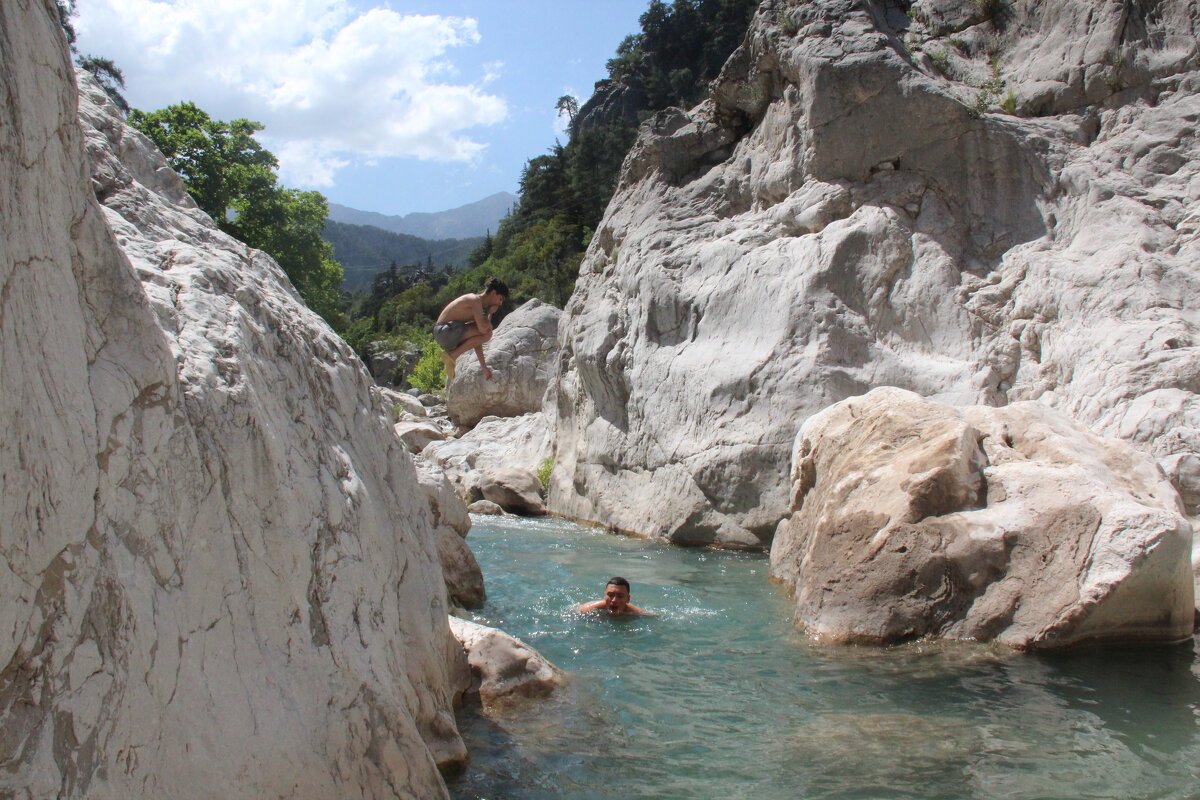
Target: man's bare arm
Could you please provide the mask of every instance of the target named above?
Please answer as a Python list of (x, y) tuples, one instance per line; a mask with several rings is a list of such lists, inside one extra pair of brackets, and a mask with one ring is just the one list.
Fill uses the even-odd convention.
[(479, 297), (476, 297), (471, 306), (474, 323), (478, 331), (482, 333), (491, 333), (493, 330), (489, 315), (485, 313), (482, 301)]
[(491, 380), (493, 376), (493, 373), (486, 363), (483, 351), (483, 347), (481, 343), (475, 347), (474, 350), (476, 354), (483, 374), (486, 380)]

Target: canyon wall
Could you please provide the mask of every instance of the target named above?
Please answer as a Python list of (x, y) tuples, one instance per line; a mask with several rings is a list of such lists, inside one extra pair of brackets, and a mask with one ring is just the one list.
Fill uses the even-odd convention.
[(689, 111), (669, 108), (646, 123), (626, 160), (618, 189), (582, 263), (578, 285), (561, 325), (558, 387), (546, 406), (557, 437), (549, 507), (557, 513), (675, 542), (756, 548), (767, 546), (788, 508), (790, 451), (797, 431), (807, 417), (839, 400), (890, 384), (954, 405), (993, 405), (1033, 399), (1062, 411), (1097, 432), (1123, 439), (1155, 457), (1193, 514), (1200, 499), (1200, 315), (1193, 300), (1200, 289), (1200, 149), (1194, 132), (1200, 115), (1200, 11), (1195, 0), (1148, 3), (1029, 0), (1019, 3), (766, 0), (706, 101)]
[(302, 303), (276, 263), (223, 234), (190, 200), (179, 179), (145, 138), (125, 126), (98, 88), (85, 80), (80, 99), (53, 1), (15, 0), (0, 5), (0, 205), (5, 234), (0, 244), (0, 481), (0, 794), (9, 797), (445, 798), (439, 767), (466, 759), (451, 713), (463, 651), (448, 633), (446, 597), (428, 507), (410, 458), (392, 432), (367, 373), (348, 347)]

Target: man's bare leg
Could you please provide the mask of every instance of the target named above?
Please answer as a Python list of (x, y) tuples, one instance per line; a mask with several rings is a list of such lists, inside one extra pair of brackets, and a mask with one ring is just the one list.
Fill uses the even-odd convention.
[(448, 353), (451, 358), (455, 359), (462, 354), (479, 346), (490, 339), (490, 335), (483, 333), (479, 333), (462, 338), (458, 347)]

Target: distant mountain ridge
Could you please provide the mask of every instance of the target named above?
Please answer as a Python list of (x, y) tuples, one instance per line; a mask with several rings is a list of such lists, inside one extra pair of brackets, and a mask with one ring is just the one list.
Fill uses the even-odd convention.
[(439, 212), (416, 212), (401, 216), (359, 210), (329, 202), (329, 219), (340, 223), (371, 226), (395, 233), (409, 235), (431, 240), (450, 239), (461, 239), (485, 236), (489, 231), (495, 232), (500, 221), (511, 209), (519, 198), (509, 192), (499, 192), (483, 199), (457, 208)]
[(470, 253), (483, 243), (484, 236), (455, 239), (431, 240), (407, 234), (398, 234), (370, 225), (359, 225), (336, 222), (331, 218), (326, 221), (322, 238), (333, 246), (335, 259), (342, 265), (344, 272), (343, 289), (350, 291), (369, 288), (375, 275), (386, 270), (393, 264), (401, 268), (430, 266), (436, 269), (460, 270), (465, 268)]

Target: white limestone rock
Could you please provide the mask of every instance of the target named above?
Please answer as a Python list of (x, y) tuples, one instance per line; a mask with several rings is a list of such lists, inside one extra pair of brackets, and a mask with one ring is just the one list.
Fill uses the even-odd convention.
[[(999, 405), (1034, 398), (1156, 457), (1195, 512), (1200, 444), (1200, 312), (1190, 299), (1200, 295), (1200, 141), (1193, 135), (1200, 104), (1196, 18), (1183, 0), (1167, 0), (1154, 7), (1069, 2), (1012, 4), (1020, 15), (1002, 30), (985, 21), (967, 25), (957, 78), (923, 71), (904, 43), (921, 25), (876, 3), (812, 0), (801, 5), (766, 1), (705, 102), (690, 111), (667, 110), (646, 123), (626, 161), (617, 190), (582, 262), (580, 278), (561, 325), (560, 375), (546, 405), (556, 450), (548, 506), (552, 512), (682, 543), (765, 548), (788, 507), (788, 461), (797, 425), (824, 407), (877, 386), (894, 385), (955, 404)], [(974, 110), (993, 58), (1029, 113), (1055, 113), (1035, 119)], [(1094, 76), (1093, 52), (1107, 36), (1124, 60), (1120, 91)], [(1058, 81), (1065, 89), (1044, 95), (1022, 88)], [(998, 112), (1004, 90), (985, 107)]]
[(79, 100), (54, 3), (22, 0), (0, 6), (0, 211), (5, 229), (0, 254), (0, 416), (6, 423), (0, 442), (0, 665), (0, 728), (5, 732), (0, 794), (20, 798), (181, 798), (203, 793), (226, 798), (447, 797), (438, 769), (466, 758), (451, 712), (461, 648), (450, 636), (431, 520), (409, 457), (394, 436), (362, 365), (322, 321), (303, 307), (276, 264), (223, 235), (190, 201), (159, 155), (104, 105), (104, 94), (88, 81)]
[(792, 471), (792, 515), (781, 523), (771, 551), (771, 574), (795, 590), (795, 622), (814, 635), (835, 641), (883, 644), (931, 636), (997, 642), (1028, 649), (1058, 648), (1090, 641), (1177, 641), (1192, 636), (1194, 608), (1190, 524), (1181, 512), (1178, 496), (1151, 459), (1120, 440), (1096, 436), (1062, 414), (1038, 403), (1022, 402), (1002, 408), (946, 406), (895, 388), (881, 388), (836, 404), (806, 420), (796, 440)]
[(503, 515), (506, 513), (501, 506), (489, 500), (478, 500), (466, 506), (469, 512), (487, 515)]
[(460, 608), (475, 609), (482, 607), (486, 599), (485, 585), (480, 566), (465, 540), (471, 527), (471, 520), (466, 506), (443, 474), (425, 462), (418, 462), (418, 480), (425, 494), (435, 529), (437, 551), (449, 601)]
[(424, 418), (429, 416), (426, 407), (415, 397), (407, 393), (399, 392), (383, 387), (376, 386), (375, 390), (386, 402), (392, 406), (393, 414), (393, 419), (397, 419), (402, 414), (407, 414), (417, 418)]
[(429, 444), (434, 441), (440, 441), (447, 438), (447, 434), (437, 425), (433, 422), (428, 420), (412, 419), (414, 420), (403, 420), (393, 425), (393, 431), (410, 453), (419, 453)]
[(485, 707), (503, 699), (517, 697), (540, 697), (549, 694), (565, 682), (565, 674), (527, 644), (497, 629), (455, 617), (450, 617), (449, 621), (452, 632), (466, 651), (471, 670), (479, 684), (478, 691)]
[(535, 413), (509, 418), (487, 417), (460, 438), (431, 443), (422, 452), (422, 457), (444, 472), (462, 498), (470, 504), (483, 498), (481, 485), (486, 475), (505, 468), (517, 468), (536, 474), (551, 454), (550, 432), (543, 414)]
[(456, 377), (447, 388), (447, 412), (456, 425), (466, 428), (473, 427), (486, 416), (519, 416), (541, 410), (546, 389), (556, 368), (558, 327), (562, 311), (537, 299), (531, 299), (507, 315), (495, 330), (492, 340), (485, 344), (485, 357), (494, 374), (491, 380), (485, 379), (473, 351), (459, 357)]
[(541, 495), (541, 487), (537, 475), (531, 471), (517, 467), (508, 466), (482, 472), (479, 489), (484, 499), (495, 503), (508, 512), (524, 516), (533, 516), (545, 514), (545, 509)]

